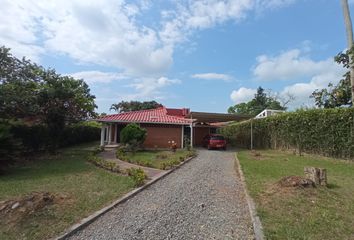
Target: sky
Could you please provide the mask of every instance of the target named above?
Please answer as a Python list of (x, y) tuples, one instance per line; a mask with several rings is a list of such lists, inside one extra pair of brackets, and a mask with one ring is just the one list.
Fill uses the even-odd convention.
[[(346, 49), (346, 35), (340, 0), (150, 0), (34, 0), (0, 0), (1, 11), (0, 18), (0, 44), (10, 48), (12, 53), (17, 57), (25, 56), (47, 68), (53, 68), (62, 74), (85, 80), (96, 97), (97, 111), (109, 113), (110, 104), (131, 100), (146, 101), (155, 100), (168, 107), (176, 108), (187, 107), (194, 111), (219, 112), (226, 112), (229, 106), (251, 100), (256, 92), (257, 87), (261, 86), (281, 101), (286, 100), (290, 95), (295, 98), (288, 106), (290, 110), (302, 107), (314, 107), (314, 102), (309, 97), (314, 90), (326, 87), (329, 82), (337, 83), (346, 70), (334, 62), (333, 57), (338, 53)], [(354, 1), (350, 1), (350, 11), (354, 11)]]

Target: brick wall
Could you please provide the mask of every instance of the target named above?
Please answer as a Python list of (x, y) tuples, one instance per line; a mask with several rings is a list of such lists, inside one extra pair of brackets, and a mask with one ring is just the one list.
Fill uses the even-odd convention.
[(149, 148), (169, 148), (170, 146), (167, 141), (174, 141), (177, 143), (177, 147), (179, 148), (181, 147), (182, 127), (181, 125), (173, 125), (151, 124), (140, 124), (141, 127), (146, 129), (147, 131), (147, 135), (146, 139), (144, 143), (144, 147)]
[(194, 146), (202, 146), (203, 142), (203, 138), (208, 134), (209, 134), (210, 129), (208, 128), (210, 127), (194, 127), (193, 132), (194, 132), (193, 137), (194, 137), (193, 142), (194, 142)]

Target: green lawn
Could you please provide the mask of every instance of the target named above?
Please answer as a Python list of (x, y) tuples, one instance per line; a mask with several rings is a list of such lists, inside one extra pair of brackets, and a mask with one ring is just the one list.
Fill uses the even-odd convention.
[(119, 158), (125, 161), (139, 165), (144, 166), (161, 169), (167, 169), (175, 165), (177, 165), (185, 159), (191, 156), (195, 156), (195, 151), (190, 151), (182, 149), (178, 149), (176, 152), (159, 150), (161, 151), (156, 150), (156, 151), (151, 150), (143, 151), (139, 151), (135, 153), (131, 153), (129, 152), (125, 153), (125, 156)]
[(12, 168), (6, 175), (0, 176), (0, 201), (11, 199), (16, 197), (20, 197), (35, 191), (45, 191), (57, 194), (64, 194), (68, 197), (59, 204), (54, 204), (30, 215), (13, 226), (6, 225), (0, 220), (0, 239), (46, 239), (57, 235), (74, 223), (90, 214), (108, 204), (133, 188), (134, 182), (128, 177), (124, 176), (120, 176), (96, 167), (86, 161), (89, 154), (93, 146), (97, 146), (97, 142), (74, 147), (62, 149), (60, 154), (56, 156), (43, 156), (25, 166)]
[[(269, 150), (265, 151), (260, 151), (261, 157), (256, 157), (249, 151), (242, 151), (237, 154), (245, 176), (248, 189), (256, 202), (257, 210), (263, 225), (265, 234), (267, 239), (309, 239), (313, 240), (326, 239), (354, 239), (354, 164), (339, 160), (335, 160), (317, 156), (296, 156), (290, 153)], [(280, 188), (275, 183), (285, 176), (295, 175), (304, 176), (304, 166), (310, 166), (326, 168), (328, 173), (328, 187), (319, 187), (315, 189), (298, 189)]]

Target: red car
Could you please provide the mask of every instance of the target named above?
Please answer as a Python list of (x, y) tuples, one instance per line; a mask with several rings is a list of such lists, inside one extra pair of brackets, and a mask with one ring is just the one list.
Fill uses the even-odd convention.
[(206, 146), (208, 150), (215, 148), (219, 149), (223, 149), (226, 150), (226, 144), (227, 144), (225, 139), (222, 135), (216, 134), (209, 134), (203, 138), (203, 145), (205, 148)]

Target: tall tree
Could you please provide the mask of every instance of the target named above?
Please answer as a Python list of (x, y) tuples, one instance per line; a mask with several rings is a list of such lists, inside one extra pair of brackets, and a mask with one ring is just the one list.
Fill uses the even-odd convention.
[(77, 80), (71, 77), (59, 75), (54, 69), (45, 69), (24, 58), (21, 60), (11, 55), (10, 50), (4, 47), (0, 47), (0, 119), (23, 119), (27, 117), (34, 117), (47, 126), (51, 134), (51, 141), (52, 151), (56, 150), (61, 133), (65, 125), (95, 116), (95, 111), (96, 106), (94, 101), (95, 96), (91, 95), (87, 84), (82, 80)]
[[(348, 0), (341, 0), (343, 11), (344, 18), (346, 29), (347, 39), (348, 49), (349, 51), (353, 49), (353, 34), (352, 23), (349, 9)], [(354, 101), (354, 72), (353, 55), (352, 50), (349, 54), (350, 77), (351, 88), (351, 92), (352, 104)]]
[[(316, 106), (326, 108), (333, 108), (343, 106), (352, 106), (352, 96), (351, 91), (350, 74), (350, 70), (343, 75), (343, 79), (341, 79), (337, 85), (330, 83), (328, 84), (328, 88), (320, 89), (321, 90), (316, 89), (310, 97), (314, 98)], [(342, 64), (346, 68), (350, 68), (349, 49), (344, 53), (340, 53), (334, 58), (337, 63)]]
[(228, 113), (238, 113), (245, 114), (256, 115), (261, 112), (265, 109), (282, 110), (286, 110), (286, 107), (281, 104), (277, 99), (272, 96), (268, 95), (262, 87), (258, 87), (257, 91), (253, 99), (247, 103), (243, 103), (237, 104), (228, 108)]
[(122, 112), (127, 112), (140, 110), (153, 109), (157, 108), (162, 106), (163, 105), (155, 101), (146, 101), (142, 102), (138, 101), (122, 101), (116, 104), (112, 104), (110, 110), (114, 110), (121, 113)]

